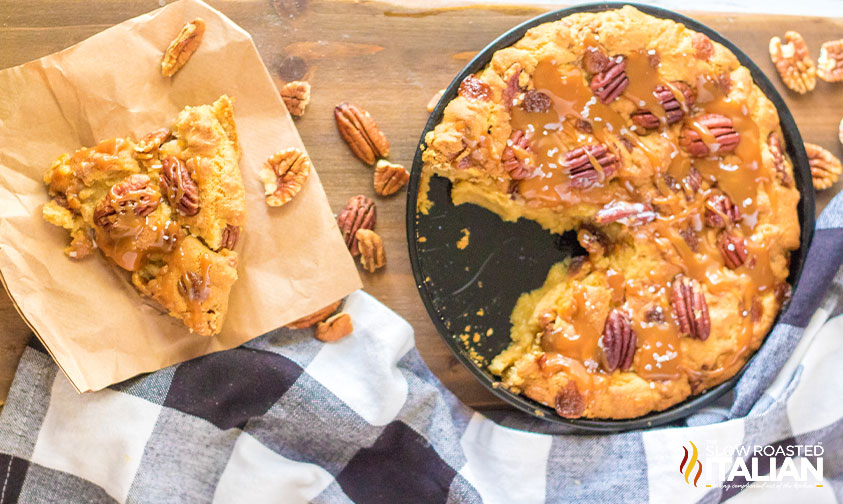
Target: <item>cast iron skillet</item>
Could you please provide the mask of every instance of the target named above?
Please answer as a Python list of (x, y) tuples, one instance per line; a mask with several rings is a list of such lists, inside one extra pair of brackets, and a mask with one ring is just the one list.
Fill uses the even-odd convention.
[[(708, 36), (731, 50), (750, 72), (755, 82), (777, 108), (789, 155), (794, 162), (795, 182), (801, 194), (798, 211), (801, 228), (801, 247), (792, 253), (789, 280), (796, 289), (814, 228), (814, 196), (810, 169), (799, 131), (783, 99), (760, 69), (739, 49), (713, 30), (689, 18), (671, 11), (649, 6), (614, 2), (589, 4), (555, 11), (534, 18), (508, 31), (481, 51), (453, 80), (428, 120), (415, 155), (408, 192), (406, 222), (410, 258), (418, 289), (428, 312), (438, 331), (456, 356), (488, 390), (511, 405), (531, 415), (566, 426), (572, 431), (609, 432), (652, 427), (685, 417), (716, 400), (734, 387), (748, 363), (731, 379), (666, 410), (627, 420), (567, 419), (558, 416), (553, 409), (497, 386), (497, 378), (470, 359), (470, 353), (487, 363), (510, 343), (510, 314), (519, 295), (542, 285), (551, 266), (566, 257), (585, 254), (572, 232), (554, 236), (532, 221), (504, 222), (496, 215), (478, 206), (468, 204), (453, 206), (450, 197), (450, 181), (433, 176), (428, 196), (433, 205), (427, 216), (416, 212), (425, 134), (441, 121), (444, 108), (457, 94), (459, 85), (465, 77), (482, 69), (490, 60), (493, 53), (516, 42), (532, 27), (563, 18), (573, 13), (603, 11), (630, 5), (650, 15), (674, 20)], [(455, 245), (464, 234), (463, 229), (469, 230), (469, 245), (461, 250)]]

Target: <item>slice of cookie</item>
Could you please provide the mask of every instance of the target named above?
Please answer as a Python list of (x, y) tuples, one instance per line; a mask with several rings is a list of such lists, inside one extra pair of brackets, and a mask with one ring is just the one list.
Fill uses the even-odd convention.
[(190, 330), (203, 335), (220, 333), (226, 315), (230, 290), (236, 279), (237, 254), (234, 249), (245, 221), (245, 193), (238, 162), (240, 154), (231, 101), (226, 95), (212, 104), (185, 108), (172, 128), (153, 131), (136, 142), (131, 139), (112, 139), (58, 158), (43, 177), (52, 198), (42, 209), (45, 220), (68, 230), (72, 240), (64, 252), (73, 259), (83, 259), (98, 247), (106, 258), (130, 274), (132, 283), (140, 292), (156, 301), (174, 317), (181, 319)]

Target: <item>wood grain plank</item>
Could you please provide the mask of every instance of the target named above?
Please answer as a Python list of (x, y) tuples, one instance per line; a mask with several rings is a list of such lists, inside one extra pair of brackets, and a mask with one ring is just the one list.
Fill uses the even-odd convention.
[[(338, 136), (332, 117), (333, 106), (348, 100), (370, 110), (391, 141), (391, 158), (409, 168), (426, 117), (425, 104), (434, 93), (448, 84), (471, 56), (504, 31), (543, 11), (539, 8), (498, 6), (451, 10), (414, 10), (378, 2), (283, 0), (260, 0), (230, 0), (209, 2), (251, 33), (258, 49), (278, 84), (304, 72), (313, 85), (313, 104), (297, 125), (321, 178), (333, 210), (338, 213), (350, 197), (359, 194), (374, 196), (371, 169), (354, 158)], [(499, 407), (503, 404), (481, 387), (453, 356), (437, 334), (417, 294), (408, 259), (404, 222), (405, 196), (403, 192), (390, 198), (378, 198), (378, 231), (383, 235), (389, 264), (378, 274), (362, 273), (366, 290), (408, 320), (415, 330), (417, 347), (432, 370), (461, 400), (474, 407)], [(721, 32), (750, 55), (783, 91), (804, 137), (841, 155), (836, 129), (843, 111), (843, 86), (820, 82), (815, 92), (801, 98), (782, 87), (767, 54), (768, 39), (789, 29), (801, 30), (816, 54), (821, 42), (843, 34), (843, 19), (733, 14), (691, 13), (693, 17)], [(117, 2), (97, 0), (87, 2), (31, 0), (29, 2), (4, 2), (0, 30), (0, 68), (14, 66), (70, 46), (114, 24), (159, 7), (158, 1)], [(0, 397), (4, 397), (22, 346), (29, 333), (5, 294), (0, 297), (0, 327), (5, 328), (0, 350)], [(822, 208), (843, 183), (818, 195), (818, 208)]]

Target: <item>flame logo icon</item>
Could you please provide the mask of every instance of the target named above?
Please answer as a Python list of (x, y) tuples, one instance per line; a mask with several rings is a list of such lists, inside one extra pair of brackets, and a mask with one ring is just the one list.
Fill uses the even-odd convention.
[(683, 446), (684, 456), (680, 464), (680, 473), (684, 475), (685, 482), (689, 484), (691, 483), (689, 479), (696, 465), (696, 475), (693, 480), (693, 485), (696, 487), (702, 473), (702, 467), (701, 463), (698, 459), (698, 451), (693, 442), (689, 441), (692, 448), (689, 461), (689, 450)]

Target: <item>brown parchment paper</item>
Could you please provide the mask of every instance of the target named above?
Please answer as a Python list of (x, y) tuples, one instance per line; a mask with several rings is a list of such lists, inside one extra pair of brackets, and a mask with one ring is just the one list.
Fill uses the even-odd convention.
[[(225, 16), (198, 0), (183, 0), (122, 23), (58, 53), (0, 72), (0, 274), (19, 311), (79, 391), (97, 390), (144, 372), (149, 372), (198, 356), (236, 346), (312, 312), (362, 287), (357, 271), (338, 230), (317, 174), (314, 169), (299, 195), (282, 208), (267, 208), (258, 174), (265, 159), (280, 148), (304, 146), (249, 35)], [(247, 196), (247, 223), (239, 241), (239, 278), (232, 290), (228, 315), (221, 335), (209, 338), (192, 334), (178, 321), (148, 305), (126, 280), (114, 272), (99, 252), (82, 261), (72, 261), (62, 253), (68, 239), (66, 231), (43, 221), (40, 210), (48, 198), (41, 177), (57, 156), (108, 138), (140, 135), (163, 126), (170, 126), (183, 106), (210, 103), (224, 93), (234, 99), (235, 117), (243, 154), (240, 164)], [(184, 68), (171, 79), (160, 75), (160, 60), (164, 49), (185, 23), (197, 17), (205, 19), (206, 30), (202, 44)]]

